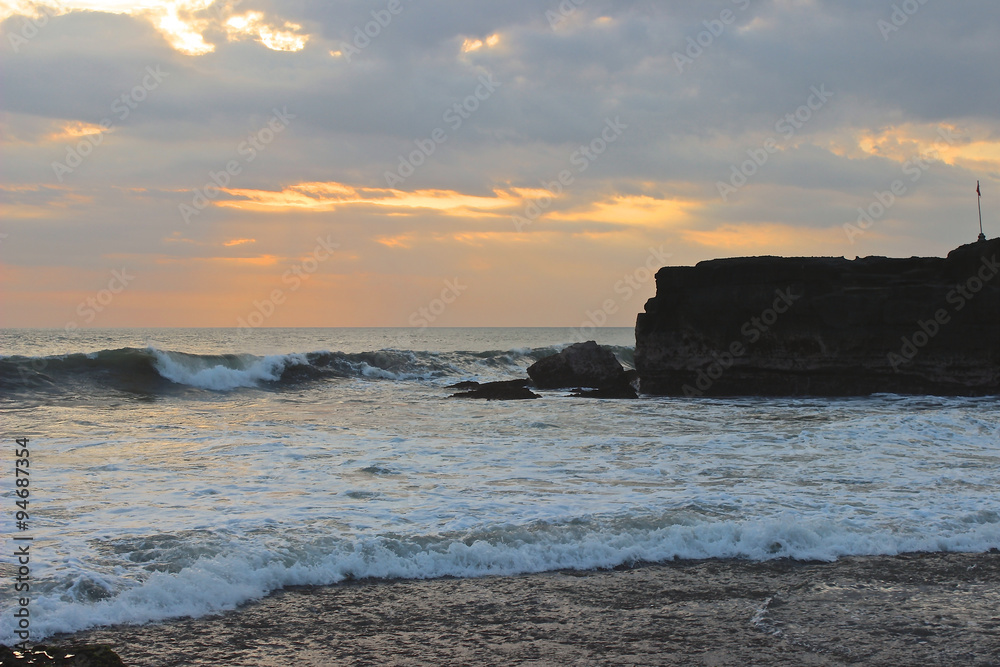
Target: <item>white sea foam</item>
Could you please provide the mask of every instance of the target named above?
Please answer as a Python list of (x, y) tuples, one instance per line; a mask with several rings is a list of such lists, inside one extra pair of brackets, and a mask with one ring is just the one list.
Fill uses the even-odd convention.
[(285, 369), (294, 364), (307, 364), (306, 356), (299, 354), (277, 355), (258, 357), (246, 355), (238, 357), (234, 367), (190, 355), (180, 355), (153, 349), (149, 349), (155, 358), (155, 366), (160, 375), (174, 383), (216, 391), (224, 391), (244, 387), (256, 387), (261, 382), (273, 382), (279, 380)]
[[(522, 378), (527, 365), (564, 332), (497, 342), (503, 331), (466, 332), (432, 352), (377, 352), (365, 333), (316, 334), (294, 330), (259, 330), (253, 354), (227, 355), (223, 344), (199, 346), (203, 331), (163, 332), (156, 348), (145, 348), (121, 331), (89, 339), (86, 347), (112, 351), (116, 370), (130, 373), (138, 362), (153, 363), (164, 378), (209, 392), (167, 392), (160, 398), (116, 393), (96, 409), (82, 390), (80, 404), (32, 401), (7, 407), (10, 431), (32, 434), (32, 469), (45, 472), (31, 505), (45, 521), (32, 524), (32, 639), (93, 625), (212, 613), (293, 583), (329, 584), (350, 577), (473, 576), (683, 558), (818, 559), (927, 550), (983, 551), (1000, 546), (1000, 449), (1000, 402), (990, 399), (880, 396), (846, 400), (788, 399), (590, 401), (556, 397), (514, 404), (446, 400), (448, 385), (461, 380)], [(355, 381), (305, 382), (290, 391), (225, 391), (293, 378), (289, 366), (308, 363), (301, 376), (353, 377)], [(0, 641), (11, 641), (10, 599), (0, 611)], [(345, 352), (271, 355), (274, 350), (324, 350)], [(12, 514), (0, 515), (0, 531), (14, 530)]]
[[(1000, 524), (983, 525), (949, 536), (856, 531), (829, 522), (782, 520), (701, 522), (619, 532), (611, 526), (494, 526), (475, 537), (372, 538), (351, 542), (290, 543), (284, 548), (243, 539), (228, 546), (225, 553), (201, 558), (177, 573), (154, 572), (139, 582), (99, 582), (106, 588), (125, 588), (113, 596), (93, 602), (65, 601), (66, 594), (32, 596), (32, 632), (36, 636), (75, 631), (101, 625), (142, 623), (186, 616), (196, 617), (232, 608), (285, 586), (334, 584), (349, 578), (424, 578), (505, 575), (570, 568), (582, 570), (613, 567), (624, 563), (657, 562), (674, 559), (737, 558), (757, 560), (784, 558), (831, 561), (844, 556), (929, 551), (978, 552), (1000, 544)], [(0, 644), (15, 642), (12, 617), (7, 613), (0, 621)]]

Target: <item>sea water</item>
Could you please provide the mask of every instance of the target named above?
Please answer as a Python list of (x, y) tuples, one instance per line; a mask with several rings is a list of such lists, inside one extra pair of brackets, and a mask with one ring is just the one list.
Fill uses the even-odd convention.
[[(219, 612), (292, 584), (333, 584), (351, 578), (428, 578), (612, 567), (636, 562), (712, 558), (835, 560), (839, 557), (921, 551), (986, 551), (1000, 544), (1000, 400), (883, 395), (848, 399), (683, 399), (593, 400), (551, 390), (535, 401), (491, 402), (449, 399), (451, 383), (525, 378), (528, 365), (573, 343), (575, 332), (565, 329), (156, 329), (152, 330), (5, 330), (0, 333), (0, 400), (6, 443), (2, 522), (5, 535), (31, 537), (31, 639), (102, 625), (146, 622)], [(30, 452), (30, 501), (26, 531), (15, 525), (15, 438), (26, 438)], [(6, 540), (0, 642), (15, 643), (14, 541)], [(612, 348), (625, 366), (631, 365), (635, 338), (630, 329), (598, 329), (593, 337)]]

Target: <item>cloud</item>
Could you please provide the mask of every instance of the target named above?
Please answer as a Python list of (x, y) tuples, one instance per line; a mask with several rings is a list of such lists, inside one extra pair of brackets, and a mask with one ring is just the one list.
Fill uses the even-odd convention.
[[(989, 197), (1000, 190), (1000, 76), (996, 69), (1000, 10), (994, 2), (926, 3), (901, 19), (890, 4), (850, 0), (588, 1), (569, 11), (558, 2), (427, 1), (229, 2), (64, 3), (50, 15), (18, 5), (2, 19), (0, 147), (4, 152), (0, 258), (6, 267), (48, 272), (62, 280), (24, 300), (23, 323), (59, 323), (51, 304), (35, 318), (32, 302), (72, 291), (73, 276), (99, 276), (122, 258), (149, 270), (136, 292), (181, 285), (198, 293), (199, 305), (240, 294), (245, 303), (283, 262), (310, 250), (318, 235), (333, 234), (345, 251), (322, 267), (312, 284), (360, 290), (343, 304), (358, 310), (358, 324), (401, 323), (426, 296), (408, 288), (390, 298), (383, 292), (394, 280), (429, 288), (459, 272), (472, 283), (451, 315), (455, 324), (574, 321), (652, 245), (667, 244), (677, 264), (733, 253), (840, 255), (942, 253), (978, 234), (974, 182), (982, 180), (987, 227), (991, 224)], [(908, 190), (868, 234), (851, 242), (841, 227), (899, 178)], [(183, 299), (171, 297), (160, 321), (198, 323), (214, 311), (201, 305), (184, 314)], [(152, 323), (151, 310), (122, 299), (114, 322)], [(212, 199), (187, 223), (177, 209), (207, 190)], [(570, 294), (558, 309), (533, 293), (540, 289)], [(603, 129), (616, 120), (627, 127), (614, 142), (601, 142)], [(268, 124), (281, 109), (291, 116), (284, 131), (267, 133)], [(816, 86), (833, 93), (820, 108), (808, 108)], [(533, 203), (539, 210), (526, 227), (514, 223)], [(746, 180), (723, 198), (718, 185), (737, 182), (742, 168)], [(743, 168), (765, 146), (772, 146), (765, 163)], [(400, 182), (386, 182), (406, 162), (414, 169)], [(309, 308), (285, 310), (290, 325)], [(614, 323), (629, 325), (635, 312), (623, 312)], [(927, 162), (912, 181), (914, 158)], [(225, 184), (217, 176), (236, 164)], [(555, 188), (564, 172), (571, 183)]]

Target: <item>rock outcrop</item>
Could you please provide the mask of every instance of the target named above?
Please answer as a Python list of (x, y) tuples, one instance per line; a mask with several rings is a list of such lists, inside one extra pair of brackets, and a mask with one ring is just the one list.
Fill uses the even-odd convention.
[(541, 389), (562, 389), (575, 388), (573, 395), (577, 397), (613, 399), (638, 397), (633, 384), (637, 382), (635, 371), (625, 371), (611, 350), (600, 346), (594, 341), (572, 345), (560, 352), (540, 360), (526, 369), (531, 379), (520, 379), (480, 384), (475, 381), (463, 381), (448, 387), (462, 392), (453, 394), (449, 398), (497, 400), (517, 400), (542, 398), (529, 387)]
[[(629, 377), (611, 350), (600, 346), (594, 340), (571, 345), (557, 354), (540, 359), (526, 370), (535, 386), (542, 389), (579, 388), (577, 395), (598, 398), (635, 398), (636, 394), (630, 383)], [(585, 388), (596, 390), (592, 392), (582, 391)]]
[(527, 400), (540, 398), (540, 396), (528, 389), (529, 379), (513, 380), (487, 383), (481, 384), (477, 382), (462, 382), (449, 388), (461, 389), (465, 391), (451, 395), (450, 398), (480, 399), (487, 400)]
[(635, 359), (642, 393), (686, 396), (733, 395), (864, 395), (875, 393), (958, 395), (1000, 395), (1000, 238), (959, 247), (944, 258), (792, 258), (764, 257), (712, 260), (690, 267), (665, 267), (656, 274), (656, 294), (637, 318)]
[(92, 667), (125, 667), (125, 663), (121, 659), (108, 645), (77, 645), (55, 646), (36, 645), (23, 651), (15, 651), (5, 646), (0, 646), (0, 666), (52, 666), (79, 667), (83, 666)]

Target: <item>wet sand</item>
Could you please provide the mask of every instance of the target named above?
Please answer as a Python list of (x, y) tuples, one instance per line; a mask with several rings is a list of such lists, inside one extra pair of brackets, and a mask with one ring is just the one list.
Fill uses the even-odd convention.
[(1000, 666), (1000, 552), (986, 554), (928, 554), (844, 559), (835, 563), (708, 561), (647, 565), (610, 571), (564, 571), (522, 576), (420, 581), (356, 581), (335, 586), (287, 589), (223, 615), (157, 625), (101, 629), (58, 640), (110, 643), (129, 665), (165, 667), (175, 665), (246, 665), (284, 667), (291, 665), (803, 665), (937, 665)]

